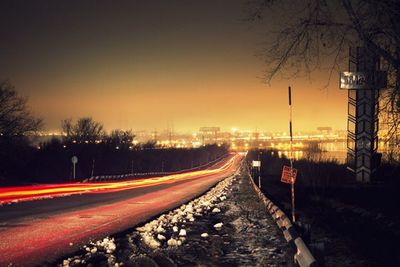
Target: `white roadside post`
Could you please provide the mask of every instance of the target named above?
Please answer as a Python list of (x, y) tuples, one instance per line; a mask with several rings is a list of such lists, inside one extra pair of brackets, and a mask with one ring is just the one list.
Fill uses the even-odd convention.
[[(258, 170), (258, 183), (260, 190), (261, 188), (261, 184), (260, 173), (261, 161), (259, 160), (253, 160), (252, 163), (253, 171), (256, 167)], [(253, 173), (254, 175), (254, 172)]]
[(258, 175), (259, 185), (260, 190), (262, 186), (261, 185), (261, 163), (260, 154), (262, 154), (262, 152), (259, 152), (258, 157), (259, 165), (258, 169), (259, 169)]
[(77, 156), (73, 156), (71, 159), (71, 161), (73, 165), (73, 179), (75, 182), (76, 174), (76, 165), (78, 161), (78, 157)]

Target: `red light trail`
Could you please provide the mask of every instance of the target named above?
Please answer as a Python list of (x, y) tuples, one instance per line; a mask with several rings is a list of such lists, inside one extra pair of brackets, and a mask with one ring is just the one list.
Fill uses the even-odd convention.
[(69, 183), (44, 185), (0, 188), (0, 204), (8, 203), (18, 201), (27, 201), (44, 198), (77, 194), (96, 193), (106, 193), (136, 188), (151, 186), (196, 178), (207, 175), (222, 173), (231, 167), (234, 161), (234, 156), (230, 155), (224, 164), (220, 167), (215, 166), (208, 169), (159, 177), (152, 177), (125, 181), (111, 182), (89, 183)]
[(2, 188), (1, 193), (2, 201), (7, 202), (14, 200), (28, 200), (37, 197), (51, 196), (63, 194), (71, 195), (70, 197), (49, 199), (38, 201), (26, 201), (12, 205), (5, 205), (0, 208), (2, 220), (0, 224), (0, 266), (37, 266), (45, 262), (51, 262), (74, 251), (91, 240), (95, 240), (126, 230), (146, 221), (157, 215), (174, 208), (204, 193), (212, 186), (226, 177), (234, 174), (241, 164), (243, 156), (239, 154), (233, 154), (209, 169), (174, 175), (144, 179), (119, 182), (80, 184), (70, 184), (24, 187)]

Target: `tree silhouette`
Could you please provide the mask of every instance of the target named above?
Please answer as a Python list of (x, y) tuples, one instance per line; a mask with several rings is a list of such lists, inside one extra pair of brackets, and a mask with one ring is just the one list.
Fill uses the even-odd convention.
[(111, 131), (110, 135), (105, 138), (106, 143), (116, 147), (122, 148), (126, 148), (133, 145), (132, 144), (133, 140), (134, 140), (135, 136), (132, 131), (133, 130), (124, 130), (116, 129)]
[(40, 118), (36, 118), (29, 110), (27, 104), (28, 99), (19, 95), (9, 81), (2, 81), (0, 84), (0, 134), (4, 137), (15, 137), (20, 136), (20, 137), (33, 132), (39, 131), (43, 126), (42, 120)]
[(95, 121), (90, 117), (84, 117), (77, 120), (77, 121), (74, 125), (71, 119), (67, 119), (62, 121), (62, 129), (65, 136), (65, 141), (69, 142), (82, 143), (94, 143), (97, 141), (101, 141), (104, 136), (103, 124)]
[(318, 0), (296, 1), (294, 5), (292, 1), (259, 0), (250, 5), (250, 20), (255, 21), (274, 14), (280, 14), (288, 20), (282, 22), (276, 32), (269, 32), (270, 40), (261, 54), (265, 61), (267, 67), (264, 78), (268, 82), (279, 73), (284, 70), (291, 77), (303, 74), (309, 75), (313, 70), (329, 67), (330, 71), (329, 81), (335, 71), (347, 69), (344, 65), (350, 46), (363, 46), (368, 50), (382, 59), (381, 66), (382, 70), (386, 70), (388, 74), (388, 85), (382, 96), (381, 108), (385, 115), (383, 120), (388, 126), (388, 138), (395, 138), (399, 135), (400, 117), (400, 0), (384, 0), (380, 1), (360, 0)]

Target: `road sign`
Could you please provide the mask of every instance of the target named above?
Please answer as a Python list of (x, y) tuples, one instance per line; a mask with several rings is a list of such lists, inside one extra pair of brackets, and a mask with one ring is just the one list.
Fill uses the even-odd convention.
[(75, 164), (76, 165), (78, 161), (78, 157), (77, 156), (73, 156), (71, 159), (71, 161), (73, 165), (73, 180), (77, 179), (76, 178), (76, 168)]
[(252, 163), (252, 167), (261, 167), (261, 161), (259, 161), (253, 160)]
[(78, 160), (77, 156), (73, 156), (71, 159), (71, 161), (74, 165), (75, 164), (79, 161)]
[(290, 166), (283, 166), (283, 169), (281, 178), (281, 182), (290, 184), (295, 183), (297, 174), (297, 169), (289, 167)]
[(384, 71), (377, 71), (373, 72), (340, 72), (340, 89), (377, 89), (381, 88), (386, 87), (387, 83), (387, 73)]

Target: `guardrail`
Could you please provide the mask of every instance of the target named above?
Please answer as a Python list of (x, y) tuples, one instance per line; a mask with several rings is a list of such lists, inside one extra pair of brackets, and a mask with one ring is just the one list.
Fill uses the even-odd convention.
[(264, 195), (255, 183), (253, 179), (249, 173), (249, 177), (254, 188), (257, 194), (260, 199), (264, 204), (267, 210), (282, 231), (285, 239), (289, 244), (296, 252), (294, 256), (295, 263), (296, 263), (301, 267), (315, 267), (319, 265), (304, 242), (300, 236), (297, 232), (294, 225), (292, 224), (290, 220), (283, 211)]
[(164, 176), (178, 174), (193, 171), (200, 170), (213, 165), (228, 155), (229, 154), (226, 154), (214, 160), (205, 164), (195, 167), (192, 168), (169, 172), (154, 172), (138, 173), (134, 173), (115, 175), (109, 175), (93, 176), (89, 178), (82, 180), (82, 182), (99, 182), (113, 180), (117, 180), (132, 179), (140, 177), (155, 176)]

